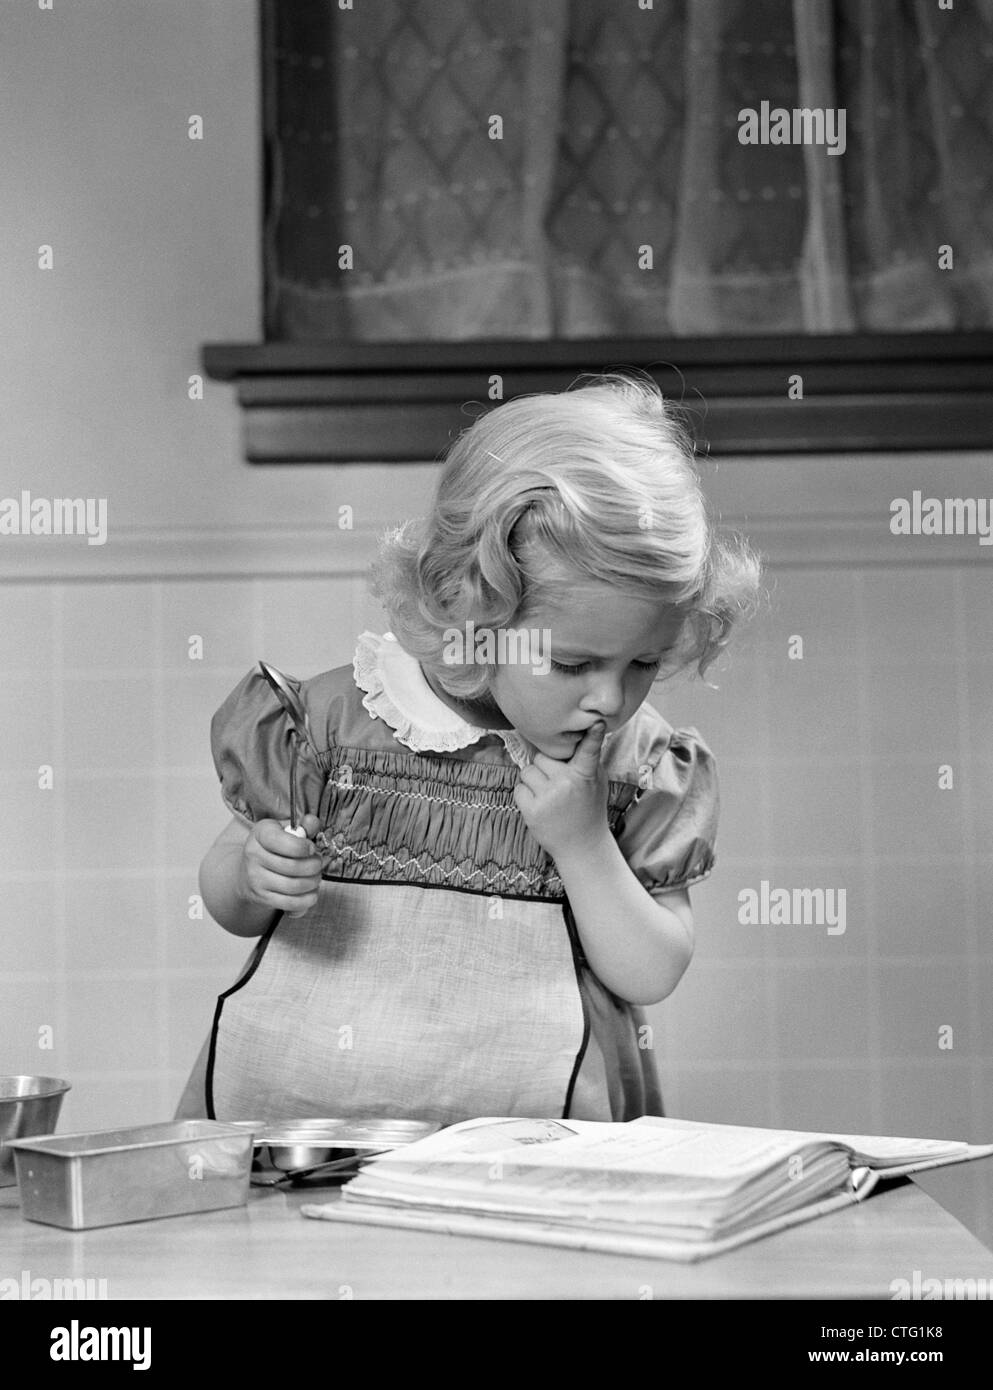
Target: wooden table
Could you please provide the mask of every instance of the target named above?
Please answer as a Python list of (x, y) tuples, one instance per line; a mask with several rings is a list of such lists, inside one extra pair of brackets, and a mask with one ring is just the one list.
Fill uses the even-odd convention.
[(22, 1220), (16, 1187), (0, 1190), (0, 1279), (104, 1279), (109, 1299), (513, 1299), (517, 1300), (762, 1299), (892, 1299), (894, 1280), (919, 1278), (984, 1279), (993, 1296), (993, 1255), (965, 1227), (915, 1184), (903, 1181), (873, 1194), (866, 1202), (694, 1265), (539, 1247), (524, 1244), (316, 1221), (300, 1216), (302, 1203), (336, 1200), (337, 1190), (328, 1186), (289, 1190), (251, 1189), (247, 1207), (74, 1233)]

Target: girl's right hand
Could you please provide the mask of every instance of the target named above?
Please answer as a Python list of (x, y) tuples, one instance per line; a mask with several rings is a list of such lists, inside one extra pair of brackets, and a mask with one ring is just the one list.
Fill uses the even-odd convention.
[(316, 905), (321, 878), (322, 861), (316, 854), (311, 838), (320, 827), (316, 815), (305, 815), (301, 821), (308, 838), (299, 837), (284, 829), (281, 822), (270, 819), (256, 822), (244, 844), (240, 868), (241, 890), (245, 900), (282, 912), (287, 916), (300, 917)]

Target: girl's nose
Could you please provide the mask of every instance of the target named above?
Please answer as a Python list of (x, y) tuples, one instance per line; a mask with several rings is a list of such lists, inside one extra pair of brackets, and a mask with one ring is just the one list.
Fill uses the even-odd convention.
[(601, 678), (588, 692), (581, 703), (585, 712), (603, 716), (608, 721), (617, 715), (623, 707), (624, 699), (622, 684), (618, 681)]

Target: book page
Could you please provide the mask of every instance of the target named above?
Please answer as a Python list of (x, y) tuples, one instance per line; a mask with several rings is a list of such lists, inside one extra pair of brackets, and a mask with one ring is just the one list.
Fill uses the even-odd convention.
[(757, 1136), (764, 1134), (792, 1140), (797, 1145), (807, 1142), (835, 1143), (851, 1150), (855, 1161), (860, 1164), (885, 1170), (898, 1165), (907, 1171), (913, 1171), (917, 1165), (935, 1166), (952, 1161), (993, 1155), (993, 1145), (973, 1145), (957, 1140), (888, 1136), (853, 1135), (823, 1132), (792, 1131), (738, 1127), (676, 1119), (646, 1116), (631, 1122), (635, 1125), (687, 1130), (697, 1132), (720, 1132), (725, 1129)]
[(434, 1157), (442, 1157), (448, 1154), (487, 1154), (497, 1150), (521, 1146), (549, 1143), (574, 1137), (588, 1128), (614, 1128), (609, 1122), (569, 1121), (523, 1118), (492, 1118), (488, 1117), (462, 1122), (448, 1127), (417, 1143), (418, 1152), (429, 1153)]
[(631, 1198), (641, 1191), (684, 1201), (716, 1200), (758, 1184), (763, 1191), (793, 1184), (818, 1164), (844, 1176), (850, 1157), (836, 1144), (768, 1130), (664, 1123), (555, 1122), (522, 1120), (457, 1127), (369, 1161), (346, 1191), (351, 1195), (402, 1186), (406, 1192), (444, 1187), (449, 1192), (489, 1186), (495, 1175), (504, 1194), (525, 1185), (532, 1193), (545, 1189), (579, 1201), (615, 1193)]
[(852, 1149), (859, 1160), (884, 1171), (895, 1165), (910, 1171), (920, 1166), (936, 1166), (948, 1161), (961, 1160), (993, 1155), (993, 1145), (975, 1145), (960, 1141), (896, 1137), (845, 1135), (837, 1138)]

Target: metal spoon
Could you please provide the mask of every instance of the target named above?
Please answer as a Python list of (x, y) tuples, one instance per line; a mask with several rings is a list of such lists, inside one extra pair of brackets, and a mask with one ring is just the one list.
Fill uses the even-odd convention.
[(314, 743), (308, 714), (297, 692), (289, 683), (283, 674), (263, 661), (259, 661), (260, 670), (289, 716), (298, 734), (315, 753), (318, 751)]
[(283, 674), (263, 661), (258, 662), (263, 676), (275, 694), (290, 720), (296, 735), (291, 748), (290, 783), (290, 822), (283, 828), (301, 838), (306, 838), (306, 831), (298, 822), (296, 781), (299, 740), (303, 741), (316, 753), (306, 708)]

